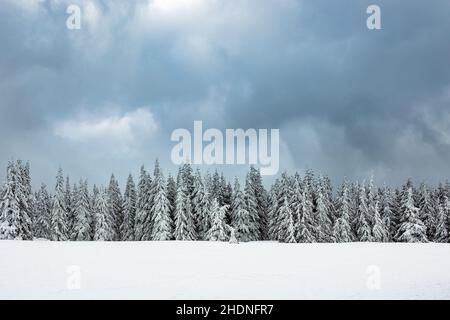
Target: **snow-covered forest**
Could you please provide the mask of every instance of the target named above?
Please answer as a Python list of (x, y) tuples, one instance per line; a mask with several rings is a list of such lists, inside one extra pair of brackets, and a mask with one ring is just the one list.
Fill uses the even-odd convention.
[(18, 160), (8, 162), (6, 181), (0, 190), (0, 239), (16, 239), (20, 240), (45, 239), (56, 241), (162, 241), (166, 240), (247, 241), (269, 240), (292, 243), (333, 242), (449, 242), (448, 230), (450, 211), (450, 186), (448, 182), (432, 187), (425, 184), (415, 185), (410, 179), (400, 188), (391, 188), (387, 186), (375, 186), (372, 179), (362, 183), (345, 181), (334, 192), (330, 178), (307, 171), (304, 175), (283, 173), (267, 191), (264, 186), (259, 171), (251, 166), (244, 182), (236, 179), (231, 183), (217, 172), (204, 174), (187, 164), (181, 166), (176, 177), (165, 176), (157, 160), (151, 174), (142, 166), (137, 181), (129, 174), (123, 194), (116, 178), (112, 175), (107, 186), (89, 186), (85, 179), (73, 184), (60, 168), (57, 174), (55, 186), (52, 191), (44, 184), (36, 191), (32, 191), (30, 164)]

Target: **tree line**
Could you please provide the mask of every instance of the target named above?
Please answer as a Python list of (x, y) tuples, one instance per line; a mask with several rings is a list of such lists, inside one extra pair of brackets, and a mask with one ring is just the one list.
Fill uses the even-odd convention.
[(190, 164), (181, 165), (176, 176), (165, 176), (157, 160), (151, 174), (142, 165), (136, 185), (132, 174), (128, 176), (123, 194), (120, 189), (117, 179), (112, 175), (106, 187), (89, 186), (85, 179), (71, 185), (69, 177), (64, 177), (62, 169), (57, 172), (54, 191), (50, 193), (45, 183), (34, 193), (31, 186), (30, 164), (17, 160), (8, 162), (5, 184), (0, 188), (0, 239), (16, 239), (21, 240), (44, 239), (59, 241), (163, 241), (171, 240), (242, 241), (270, 240), (291, 243), (338, 242), (449, 242), (450, 186), (448, 182), (433, 188), (422, 182), (417, 188), (410, 179), (400, 188), (376, 187), (371, 179), (366, 183), (344, 181), (334, 192), (329, 178), (309, 170), (304, 175), (283, 173), (268, 190), (264, 187), (259, 169), (250, 167), (242, 187), (237, 177), (232, 185), (223, 175), (216, 172), (202, 175), (199, 169), (194, 170)]

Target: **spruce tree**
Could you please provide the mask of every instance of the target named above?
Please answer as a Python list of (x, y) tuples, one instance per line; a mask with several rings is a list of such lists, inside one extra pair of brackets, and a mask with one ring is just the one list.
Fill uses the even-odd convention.
[(234, 229), (236, 234), (235, 235), (238, 240), (244, 242), (253, 240), (249, 226), (251, 222), (250, 221), (250, 214), (246, 209), (246, 205), (244, 195), (240, 189), (240, 185), (238, 180), (236, 177), (235, 184), (233, 194), (233, 199), (231, 211), (231, 225)]
[(360, 186), (359, 195), (359, 203), (357, 216), (356, 227), (356, 231), (358, 240), (362, 242), (368, 242), (372, 241), (372, 234), (368, 216), (369, 214), (369, 209), (367, 203), (367, 196), (365, 187), (364, 183)]
[(175, 240), (189, 241), (196, 240), (196, 235), (195, 231), (194, 218), (192, 212), (191, 202), (186, 182), (180, 179), (179, 186), (178, 184), (176, 199), (175, 203), (176, 207), (175, 214), (175, 230), (174, 234)]
[(351, 200), (349, 194), (348, 186), (346, 182), (344, 182), (341, 192), (338, 199), (338, 217), (334, 225), (333, 230), (333, 238), (335, 242), (352, 242), (352, 235), (350, 223), (351, 204)]
[(60, 168), (57, 175), (56, 180), (55, 194), (54, 195), (52, 209), (52, 230), (53, 240), (58, 241), (64, 241), (68, 240), (67, 214), (65, 201), (64, 182), (63, 173), (61, 168)]
[(260, 239), (261, 235), (260, 216), (258, 210), (258, 203), (255, 186), (253, 184), (250, 174), (247, 174), (244, 192), (244, 195), (246, 207), (249, 217), (248, 228), (249, 236), (248, 241), (256, 241)]
[(199, 240), (205, 240), (207, 231), (209, 230), (211, 224), (209, 214), (209, 197), (205, 186), (202, 181), (201, 175), (198, 169), (194, 178), (194, 185), (193, 206), (194, 218), (197, 234)]
[(330, 217), (330, 205), (327, 200), (326, 190), (324, 190), (323, 185), (320, 182), (317, 192), (316, 219), (315, 220), (316, 224), (315, 225), (316, 235), (318, 242), (329, 242), (331, 239), (331, 233), (332, 223)]
[(378, 201), (375, 201), (375, 204), (373, 209), (374, 219), (374, 225), (372, 231), (373, 237), (373, 241), (378, 242), (387, 242), (389, 238), (388, 235), (388, 231), (381, 217), (379, 210), (379, 205)]
[(406, 197), (403, 197), (403, 201), (401, 207), (402, 211), (401, 222), (399, 229), (397, 232), (396, 237), (397, 241), (402, 242), (427, 242), (426, 233), (426, 227), (422, 221), (418, 218), (419, 210), (414, 204), (413, 191), (411, 187), (407, 190)]
[(220, 206), (217, 199), (213, 199), (210, 210), (210, 214), (212, 218), (211, 228), (208, 231), (206, 237), (208, 241), (227, 241), (228, 239), (226, 231), (227, 227), (225, 220), (225, 215), (227, 208), (226, 206)]
[(50, 240), (52, 239), (51, 226), (51, 197), (48, 192), (45, 184), (42, 184), (39, 190), (36, 195), (35, 212), (35, 218), (34, 216), (35, 226), (34, 228), (35, 232), (35, 237), (42, 238)]
[[(300, 188), (299, 182), (296, 182), (297, 185), (295, 189), (296, 197), (300, 202), (295, 208), (294, 214), (297, 214), (295, 228), (296, 232), (295, 237), (297, 242), (308, 243), (316, 242), (314, 227), (314, 222), (313, 209), (312, 198), (307, 184), (304, 185), (302, 190)], [(298, 193), (300, 193), (300, 198), (298, 199)]]
[(286, 196), (285, 195), (283, 203), (279, 210), (280, 222), (280, 229), (279, 227), (280, 233), (278, 239), (280, 242), (291, 243), (296, 243), (295, 236), (295, 231), (293, 218), (292, 211), (290, 207)]
[(435, 233), (432, 238), (434, 242), (447, 243), (449, 242), (449, 240), (447, 218), (445, 211), (446, 211), (440, 203), (439, 205), (436, 219)]
[(9, 162), (7, 169), (7, 177), (0, 204), (0, 239), (10, 240), (17, 239), (23, 239), (23, 235), (21, 231), (21, 216), (22, 214), (20, 206), (21, 190), (19, 173), (14, 162)]
[(124, 195), (123, 206), (124, 217), (120, 229), (120, 233), (123, 241), (133, 241), (135, 236), (134, 229), (136, 210), (136, 202), (137, 194), (135, 185), (131, 173), (128, 177), (125, 191)]
[(117, 240), (117, 241), (121, 239), (120, 227), (122, 224), (124, 218), (123, 207), (123, 200), (118, 182), (112, 173), (110, 180), (109, 186), (107, 192), (107, 197), (109, 210), (109, 214), (112, 220), (113, 224), (112, 226), (113, 238), (112, 240)]
[(155, 170), (153, 182), (153, 190), (154, 194), (153, 205), (151, 209), (151, 216), (153, 217), (152, 230), (152, 240), (161, 241), (171, 240), (173, 236), (173, 222), (171, 218), (171, 206), (167, 195), (166, 182), (163, 175), (162, 171), (159, 169), (159, 165), (157, 163), (157, 169)]
[[(77, 189), (78, 193), (76, 196), (74, 210), (75, 210), (74, 215), (75, 219), (74, 220), (72, 239), (76, 241), (88, 241), (92, 239), (95, 235), (95, 231), (97, 228), (97, 216), (96, 212), (98, 204), (96, 200), (93, 208), (91, 208), (90, 203), (87, 181), (80, 180)], [(94, 230), (92, 230), (91, 219), (91, 214), (95, 214), (95, 219)], [(95, 199), (102, 195), (97, 194)]]
[(96, 195), (95, 204), (95, 224), (94, 241), (110, 241), (114, 240), (115, 233), (114, 230), (114, 226), (115, 222), (111, 212), (110, 195), (108, 194), (108, 190), (103, 189)]
[(144, 168), (144, 166), (141, 167), (139, 182), (138, 185), (138, 191), (136, 207), (135, 226), (135, 240), (140, 241), (151, 240), (151, 233), (149, 233), (151, 226), (151, 219), (150, 212), (151, 208), (150, 193), (151, 180)]

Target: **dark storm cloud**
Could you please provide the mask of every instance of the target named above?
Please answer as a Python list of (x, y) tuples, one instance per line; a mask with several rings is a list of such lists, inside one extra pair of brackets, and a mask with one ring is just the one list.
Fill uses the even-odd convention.
[[(281, 128), (281, 169), (292, 170), (317, 169), (340, 181), (344, 176), (362, 180), (373, 172), (377, 180), (397, 183), (409, 176), (433, 181), (450, 177), (450, 40), (450, 3), (445, 0), (428, 2), (423, 0), (319, 1), (272, 0), (254, 1), (184, 0), (118, 1), (4, 0), (0, 7), (0, 129), (1, 167), (11, 156), (32, 160), (36, 180), (50, 181), (58, 165), (62, 165), (73, 177), (88, 176), (99, 183), (113, 170), (122, 178), (131, 170), (136, 171), (141, 162), (151, 164), (156, 156), (170, 169), (170, 132), (178, 127), (192, 128), (192, 120), (203, 120), (206, 127), (231, 128)], [(67, 6), (73, 2), (82, 6), (82, 30), (70, 31), (65, 26)], [(366, 7), (371, 4), (380, 5), (382, 12), (382, 30), (371, 31), (366, 28)]]

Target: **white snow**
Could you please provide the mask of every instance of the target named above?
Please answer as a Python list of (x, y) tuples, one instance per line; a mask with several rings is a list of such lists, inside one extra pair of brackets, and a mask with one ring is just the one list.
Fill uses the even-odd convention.
[[(366, 299), (370, 298), (381, 299), (450, 299), (450, 244), (384, 244), (376, 243), (326, 244), (281, 244), (270, 242), (256, 242), (235, 244), (207, 242), (96, 242), (0, 241), (0, 299), (9, 299), (163, 299)], [(76, 289), (78, 271), (80, 288)]]

